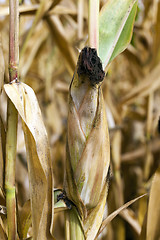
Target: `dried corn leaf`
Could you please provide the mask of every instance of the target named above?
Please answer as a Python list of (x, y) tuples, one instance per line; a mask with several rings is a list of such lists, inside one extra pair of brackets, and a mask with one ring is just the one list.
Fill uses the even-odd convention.
[(95, 239), (96, 236), (99, 229), (100, 224), (101, 225), (103, 217), (105, 204), (106, 203), (106, 199), (108, 190), (108, 185), (107, 183), (104, 187), (104, 188), (100, 197), (100, 199), (97, 206), (92, 210), (89, 214), (87, 218), (84, 222), (84, 228), (86, 240), (91, 240)]
[(122, 98), (121, 103), (122, 104), (129, 104), (133, 102), (138, 98), (141, 97), (145, 97), (149, 95), (151, 93), (158, 89), (160, 85), (160, 64), (158, 64), (145, 78), (145, 79), (140, 82), (139, 85), (135, 86), (127, 95)]
[[(19, 6), (19, 12), (20, 14), (25, 13), (32, 14), (30, 13), (35, 13), (36, 9), (37, 11), (39, 7), (39, 4), (33, 4), (31, 5), (25, 5)], [(0, 16), (5, 16), (9, 15), (9, 8), (8, 6), (6, 7), (1, 7)]]
[(144, 217), (143, 224), (141, 229), (140, 240), (146, 240), (146, 235), (147, 221), (147, 211)]
[(73, 15), (77, 15), (77, 10), (75, 8), (73, 9), (66, 6), (63, 6), (59, 5), (57, 6), (51, 10), (49, 11), (47, 15), (54, 15), (52, 14), (56, 15), (54, 14), (61, 15), (67, 15), (65, 14)]
[[(22, 78), (24, 78), (28, 72), (29, 69), (39, 49), (46, 39), (48, 35), (48, 32), (46, 28), (44, 30), (44, 25), (42, 24), (39, 28), (35, 30), (33, 34), (31, 39), (28, 42), (26, 49), (26, 54), (23, 55), (20, 60), (20, 74)], [(43, 30), (43, 35), (42, 33)], [(36, 41), (36, 45), (35, 43)]]
[[(66, 6), (64, 6), (58, 5), (51, 9), (47, 12), (46, 11), (46, 16), (55, 14), (60, 15), (64, 15), (68, 14), (72, 15), (76, 15), (77, 13), (76, 9), (72, 9)], [(22, 16), (23, 15), (35, 14), (35, 13), (38, 9), (40, 5), (38, 4), (33, 4), (31, 5), (25, 5), (19, 6), (19, 12)], [(5, 16), (9, 15), (9, 7), (1, 7), (0, 16)]]
[(4, 126), (0, 115), (0, 167), (1, 165), (0, 170), (0, 186), (3, 190), (4, 176), (4, 164), (5, 148), (5, 133)]
[(62, 24), (60, 20), (57, 16), (53, 16), (52, 18), (48, 17), (47, 16), (46, 20), (49, 26), (54, 39), (63, 56), (64, 56), (64, 60), (66, 61), (66, 65), (70, 74), (73, 75), (74, 70), (76, 65), (76, 58), (75, 53), (66, 36), (67, 36), (67, 34), (64, 30)]
[(151, 240), (149, 239), (155, 240), (159, 239), (160, 235), (160, 226), (159, 228), (160, 220), (160, 197), (159, 199), (160, 193), (160, 168), (158, 168), (153, 179), (152, 185), (150, 193), (149, 205), (148, 209), (147, 224), (147, 240)]
[(7, 236), (4, 231), (0, 223), (0, 239), (3, 240), (7, 240)]
[(120, 53), (125, 50), (125, 49), (128, 45), (131, 39), (134, 21), (136, 13), (137, 5), (137, 1), (135, 0), (108, 0), (107, 2), (102, 9), (100, 14), (99, 29), (99, 54), (105, 67)]
[(0, 189), (0, 194), (1, 202), (3, 198), (4, 202), (5, 204), (5, 194), (3, 189), (2, 188), (1, 186)]
[(160, 44), (159, 46), (160, 38), (160, 2), (158, 1), (156, 2), (157, 6), (156, 21), (155, 25), (154, 34), (154, 40), (153, 49), (154, 47), (153, 52), (154, 56), (153, 61), (154, 59), (154, 64), (157, 64), (159, 62), (160, 58)]
[(25, 138), (25, 142), (27, 150), (28, 167), (30, 186), (31, 205), (32, 215), (33, 234), (33, 238), (39, 240), (52, 239), (50, 232), (51, 221), (53, 212), (52, 205), (52, 177), (50, 155), (47, 136), (45, 128), (43, 123), (41, 114), (39, 106), (34, 92), (30, 87), (23, 83), (17, 83), (13, 82), (10, 84), (6, 84), (4, 87), (6, 92), (8, 96), (15, 106), (23, 121), (23, 129)]
[(132, 216), (132, 215), (129, 210), (130, 209), (126, 209), (124, 210), (120, 213), (120, 217), (121, 215), (125, 221), (126, 220), (138, 235), (140, 235), (141, 229), (141, 227), (137, 220), (136, 221), (135, 216)]
[(49, 1), (42, 0), (40, 3), (40, 5), (36, 13), (36, 15), (34, 19), (34, 21), (29, 31), (25, 40), (22, 48), (20, 54), (20, 60), (21, 58), (21, 57), (24, 53), (26, 50), (26, 49), (28, 42), (30, 39), (37, 25), (43, 17), (45, 14), (51, 7), (53, 3), (53, 1), (51, 0), (47, 0)]
[(4, 82), (4, 78), (5, 66), (4, 58), (2, 49), (1, 38), (1, 34), (0, 36), (0, 93), (1, 93)]
[(122, 211), (128, 207), (139, 199), (143, 197), (144, 196), (146, 196), (146, 194), (144, 194), (128, 202), (122, 206), (112, 213), (103, 221), (100, 229), (98, 233), (98, 235), (102, 232), (107, 225), (109, 223)]
[(7, 237), (7, 221), (6, 217), (4, 218), (0, 216), (0, 236), (2, 240), (4, 239), (5, 240), (9, 239)]
[(31, 214), (31, 204), (29, 199), (24, 205), (22, 209), (19, 214), (19, 220), (18, 224), (19, 226), (18, 230), (19, 236), (22, 240), (23, 239), (27, 237), (28, 230), (32, 223)]

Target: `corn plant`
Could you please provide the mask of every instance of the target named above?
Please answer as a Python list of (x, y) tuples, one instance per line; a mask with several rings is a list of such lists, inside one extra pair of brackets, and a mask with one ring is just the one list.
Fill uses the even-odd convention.
[[(0, 44), (0, 86), (4, 91), (7, 97), (7, 107), (6, 128), (0, 114), (0, 159), (1, 163), (0, 190), (0, 200), (4, 203), (0, 204), (0, 239), (25, 239), (44, 240), (57, 239), (54, 235), (57, 215), (64, 212), (65, 240), (91, 240), (99, 238), (108, 224), (119, 214), (129, 223), (142, 240), (158, 239), (160, 235), (158, 224), (160, 213), (158, 196), (160, 179), (158, 168), (155, 174), (149, 198), (148, 212), (141, 229), (136, 220), (127, 212), (122, 211), (146, 194), (140, 196), (124, 204), (122, 197), (118, 193), (122, 193), (122, 183), (120, 173), (120, 162), (119, 157), (120, 151), (118, 147), (121, 140), (121, 134), (118, 130), (113, 139), (113, 150), (110, 152), (110, 140), (108, 126), (108, 117), (106, 113), (106, 104), (104, 100), (102, 88), (104, 82), (108, 80), (106, 75), (109, 70), (110, 63), (122, 52), (126, 49), (131, 40), (138, 2), (137, 0), (107, 0), (100, 9), (100, 0), (88, 0), (88, 39), (85, 39), (85, 43), (79, 44), (79, 57), (75, 52), (63, 33), (60, 19), (55, 14), (59, 11), (66, 12), (60, 1), (43, 0), (29, 8), (21, 6), (21, 1), (15, 0), (9, 0), (9, 82), (3, 85), (5, 66), (2, 48)], [(37, 34), (40, 46), (48, 39), (48, 31), (37, 28), (43, 18), (56, 44), (61, 51), (61, 55), (66, 64), (68, 73), (73, 74), (68, 93), (68, 109), (66, 143), (66, 158), (65, 162), (63, 188), (55, 188), (53, 174), (56, 174), (55, 167), (51, 160), (49, 141), (36, 95), (34, 91), (24, 80), (28, 73), (30, 63), (27, 58), (36, 58), (35, 49), (34, 34)], [(25, 142), (29, 184), (29, 198), (22, 207), (19, 203), (16, 182), (17, 125), (21, 124)], [(119, 200), (121, 206), (107, 217), (104, 216), (109, 187), (111, 168), (110, 155), (114, 149), (113, 160), (116, 189), (115, 194), (115, 201)], [(19, 14), (29, 12), (30, 14), (37, 11), (31, 27), (26, 34), (19, 53)], [(46, 64), (47, 80), (45, 87), (45, 100), (47, 104), (50, 100), (48, 94), (51, 84), (52, 66)], [(80, 14), (84, 14), (82, 10), (85, 4), (84, 0), (78, 0), (77, 4)], [(82, 35), (83, 23), (82, 19), (78, 18), (79, 27), (78, 32), (79, 40)], [(28, 49), (29, 42), (34, 50), (30, 56), (24, 57)], [(68, 14), (76, 14), (68, 8)], [(151, 93), (148, 101), (151, 105), (152, 97)], [(50, 54), (50, 59), (55, 53), (55, 49)], [(152, 224), (153, 218), (155, 223), (153, 229)], [(150, 130), (147, 130), (148, 136), (150, 136)], [(129, 96), (124, 102), (133, 97)]]

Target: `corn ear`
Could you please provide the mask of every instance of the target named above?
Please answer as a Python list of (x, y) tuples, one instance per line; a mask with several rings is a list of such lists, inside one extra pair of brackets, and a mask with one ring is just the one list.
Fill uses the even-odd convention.
[[(80, 54), (77, 65), (71, 84), (69, 94), (68, 130), (67, 135), (67, 145), (66, 168), (64, 187), (67, 196), (76, 206), (82, 219), (83, 224), (86, 223), (89, 229), (93, 227), (89, 225), (95, 221), (92, 219), (98, 217), (98, 211), (94, 210), (98, 207), (98, 204), (103, 202), (103, 208), (105, 204), (108, 186), (107, 185), (107, 177), (109, 169), (110, 157), (110, 147), (108, 129), (106, 117), (105, 106), (101, 87), (101, 83), (104, 77), (101, 61), (100, 60), (95, 49), (87, 47), (85, 47)], [(97, 218), (98, 227), (96, 224), (97, 232), (102, 220), (103, 214), (103, 209), (100, 213), (99, 218)], [(89, 220), (88, 216), (92, 216), (93, 210), (94, 212), (93, 217)], [(89, 230), (84, 226), (86, 234)], [(93, 239), (94, 233), (91, 237), (85, 239)]]

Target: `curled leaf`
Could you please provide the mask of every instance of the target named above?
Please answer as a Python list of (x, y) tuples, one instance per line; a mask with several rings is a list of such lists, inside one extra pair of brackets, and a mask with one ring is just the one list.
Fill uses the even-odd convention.
[(49, 147), (46, 130), (42, 118), (41, 113), (34, 91), (30, 87), (23, 83), (12, 82), (11, 84), (6, 84), (4, 87), (6, 93), (15, 106), (23, 121), (23, 128), (27, 153), (28, 167), (30, 187), (31, 206), (32, 214), (33, 238), (39, 240), (44, 239), (52, 239), (50, 232), (50, 228), (52, 221), (53, 208), (52, 199), (52, 178), (51, 163)]

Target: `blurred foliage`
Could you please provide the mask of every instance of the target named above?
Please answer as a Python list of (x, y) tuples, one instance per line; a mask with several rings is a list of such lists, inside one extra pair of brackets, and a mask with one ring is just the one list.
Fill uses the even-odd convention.
[[(127, 50), (115, 59), (108, 68), (108, 73), (103, 84), (103, 90), (110, 131), (111, 149), (111, 174), (109, 194), (105, 215), (112, 212), (128, 201), (143, 193), (149, 193), (154, 174), (160, 163), (160, 142), (158, 128), (160, 112), (159, 104), (160, 97), (160, 2), (156, 0), (139, 0), (139, 9), (136, 19), (132, 41)], [(47, 1), (25, 0), (20, 2), (20, 62), (19, 66), (20, 80), (33, 88), (38, 99), (49, 138), (54, 176), (54, 187), (63, 188), (67, 115), (68, 107), (68, 90), (75, 66), (78, 54), (78, 50), (85, 46), (87, 38), (88, 8), (87, 1), (81, 0), (67, 0)], [(144, 197), (123, 212), (110, 223), (98, 239), (120, 240), (127, 239), (138, 239), (141, 233), (141, 239), (157, 239), (157, 235), (152, 233), (155, 220), (160, 218), (159, 207), (155, 205), (153, 200), (149, 204), (150, 210), (147, 218), (148, 197)], [(23, 213), (29, 204), (25, 204), (29, 198), (29, 186), (26, 156), (21, 124), (19, 124), (18, 135), (16, 181), (19, 209)], [(8, 81), (8, 40), (9, 32), (8, 1), (0, 1), (0, 86)], [(5, 205), (4, 192), (3, 157), (4, 149), (6, 120), (6, 96), (3, 91), (0, 97), (0, 173), (0, 205)], [(56, 213), (54, 220), (54, 237), (59, 240), (64, 239), (64, 219), (62, 213)], [(0, 211), (0, 234), (5, 240), (5, 215)], [(155, 199), (159, 198), (157, 187), (152, 185), (152, 191)], [(149, 230), (145, 231), (149, 217), (151, 215)], [(158, 170), (155, 176), (155, 181), (160, 183)], [(107, 1), (101, 0), (101, 8)], [(156, 212), (157, 217), (152, 216), (152, 212)]]

